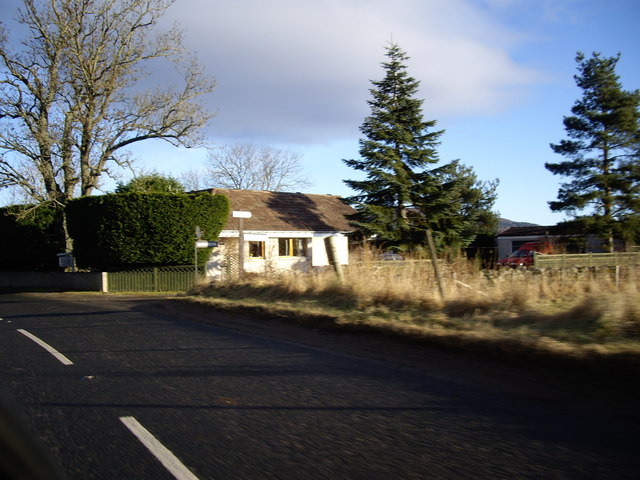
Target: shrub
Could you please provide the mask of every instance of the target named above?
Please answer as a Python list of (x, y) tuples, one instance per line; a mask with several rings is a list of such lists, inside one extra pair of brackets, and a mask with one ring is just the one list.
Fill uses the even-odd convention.
[[(229, 203), (227, 198), (221, 195), (197, 194), (128, 193), (89, 197), (72, 200), (67, 206), (67, 212), (69, 233), (74, 240), (74, 251), (78, 266), (85, 268), (113, 269), (126, 266), (179, 265), (193, 264), (194, 258), (195, 227), (200, 227), (206, 240), (216, 240), (227, 219), (229, 212)], [(208, 255), (198, 255), (203, 263)]]
[(0, 270), (54, 270), (58, 268), (57, 253), (64, 252), (64, 247), (56, 235), (56, 210), (52, 207), (42, 205), (37, 208), (30, 206), (13, 206), (0, 209), (0, 260)]

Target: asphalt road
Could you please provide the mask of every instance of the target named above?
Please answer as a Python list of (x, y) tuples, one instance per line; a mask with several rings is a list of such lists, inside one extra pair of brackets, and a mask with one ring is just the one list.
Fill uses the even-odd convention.
[(640, 419), (630, 398), (604, 395), (591, 397), (589, 388), (564, 389), (558, 379), (545, 384), (546, 374), (383, 340), (323, 333), (211, 311), (206, 313), (147, 298), (67, 294), (0, 294), (0, 379), (9, 404), (0, 420), (4, 444), (19, 444), (5, 418), (16, 419), (67, 479), (437, 479), (480, 478), (503, 479), (638, 478), (640, 463), (637, 457)]

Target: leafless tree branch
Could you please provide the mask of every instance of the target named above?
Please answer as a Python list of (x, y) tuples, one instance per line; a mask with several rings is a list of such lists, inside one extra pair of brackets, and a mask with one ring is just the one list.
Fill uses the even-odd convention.
[[(183, 47), (182, 34), (177, 27), (154, 35), (158, 21), (174, 0), (25, 0), (17, 18), (30, 32), (21, 47), (14, 51), (9, 46), (6, 33), (0, 25), (0, 185), (20, 188), (36, 202), (48, 201), (61, 204), (78, 195), (90, 195), (98, 185), (100, 177), (110, 173), (110, 165), (123, 167), (129, 164), (125, 147), (149, 139), (163, 139), (175, 145), (196, 146), (202, 143), (200, 129), (213, 116), (201, 106), (199, 99), (214, 89), (214, 82), (205, 76), (201, 67)], [(151, 65), (156, 66), (159, 60), (173, 66), (180, 74), (179, 86), (166, 86), (148, 90), (141, 90), (141, 81), (150, 79)]]
[(207, 166), (207, 176), (214, 186), (223, 188), (276, 191), (289, 191), (309, 186), (310, 182), (305, 176), (299, 154), (268, 147), (258, 148), (250, 144), (236, 144), (214, 149), (210, 149)]

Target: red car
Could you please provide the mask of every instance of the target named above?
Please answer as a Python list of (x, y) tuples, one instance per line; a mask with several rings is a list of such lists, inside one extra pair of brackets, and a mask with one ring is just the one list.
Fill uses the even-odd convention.
[(552, 253), (552, 248), (550, 244), (546, 242), (528, 242), (523, 244), (509, 256), (498, 261), (498, 266), (523, 267), (529, 267), (534, 265), (534, 254), (547, 254)]

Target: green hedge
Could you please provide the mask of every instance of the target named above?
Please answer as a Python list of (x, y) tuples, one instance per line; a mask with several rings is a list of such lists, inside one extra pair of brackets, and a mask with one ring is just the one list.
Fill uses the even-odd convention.
[(58, 258), (56, 254), (64, 251), (63, 242), (59, 241), (56, 235), (57, 229), (57, 215), (59, 211), (54, 208), (43, 205), (36, 208), (32, 205), (17, 205), (0, 209), (0, 270), (58, 270)]
[(0, 208), (0, 270), (58, 270), (58, 265), (57, 253), (64, 252), (64, 246), (57, 235), (57, 209), (43, 205), (36, 208), (32, 206), (13, 206)]
[[(69, 232), (74, 241), (74, 251), (77, 265), (82, 268), (109, 269), (140, 266), (194, 264), (195, 227), (200, 226), (205, 240), (216, 240), (229, 215), (229, 201), (224, 195), (196, 194), (129, 193), (84, 197), (70, 201), (67, 206), (67, 223)], [(202, 263), (209, 257), (204, 252), (198, 256)]]

